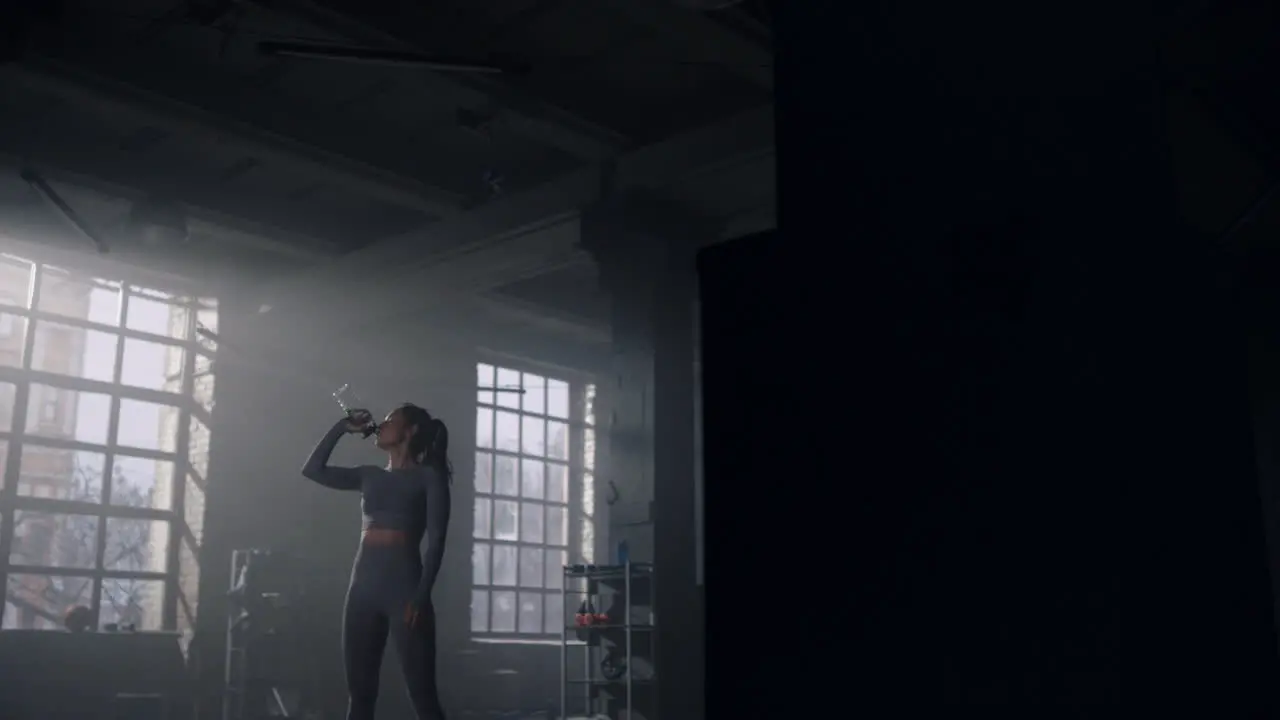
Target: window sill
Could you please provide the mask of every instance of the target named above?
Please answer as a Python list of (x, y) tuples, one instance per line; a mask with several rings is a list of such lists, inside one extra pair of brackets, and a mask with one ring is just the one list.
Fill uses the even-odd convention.
[[(500, 645), (517, 645), (540, 646), (557, 647), (561, 645), (561, 641), (553, 638), (542, 639), (498, 638), (490, 638), (473, 636), (470, 641), (477, 644)], [(576, 640), (569, 640), (566, 644), (570, 646), (582, 646), (586, 644), (585, 642)]]

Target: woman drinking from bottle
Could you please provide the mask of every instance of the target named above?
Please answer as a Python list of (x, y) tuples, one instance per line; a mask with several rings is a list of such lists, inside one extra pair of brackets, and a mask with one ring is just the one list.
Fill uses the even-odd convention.
[[(443, 720), (436, 682), (436, 637), (431, 595), (442, 561), (450, 512), (451, 467), (447, 458), (448, 432), (443, 423), (418, 406), (406, 404), (388, 414), (379, 425), (367, 410), (354, 409), (332, 427), (316, 447), (302, 469), (303, 476), (326, 487), (360, 492), (363, 515), (362, 539), (356, 555), (344, 611), (342, 640), (349, 697), (347, 720), (374, 720), (382, 657), (389, 634), (393, 640), (417, 720)], [(376, 427), (376, 445), (388, 454), (387, 466), (334, 467), (327, 462), (343, 434), (365, 434)], [(417, 553), (425, 535), (427, 543), (421, 556)]]

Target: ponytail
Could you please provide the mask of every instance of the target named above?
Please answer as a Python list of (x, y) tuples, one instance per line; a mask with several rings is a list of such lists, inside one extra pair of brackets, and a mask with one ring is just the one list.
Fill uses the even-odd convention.
[(431, 429), (429, 433), (431, 438), (423, 457), (424, 464), (430, 464), (451, 483), (453, 474), (451, 462), (448, 457), (448, 431), (446, 426), (439, 418), (433, 418), (429, 424)]
[(410, 448), (417, 463), (433, 467), (451, 482), (452, 478), (452, 467), (448, 457), (448, 429), (442, 421), (431, 416), (427, 410), (412, 404), (404, 404), (400, 409), (408, 424), (416, 428), (410, 442)]

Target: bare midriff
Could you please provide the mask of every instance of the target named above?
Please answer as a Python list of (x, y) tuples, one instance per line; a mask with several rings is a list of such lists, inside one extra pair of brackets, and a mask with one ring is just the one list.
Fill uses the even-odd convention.
[(409, 540), (409, 534), (405, 531), (386, 528), (371, 527), (364, 530), (362, 536), (362, 541), (364, 544), (377, 546), (391, 546), (408, 544)]

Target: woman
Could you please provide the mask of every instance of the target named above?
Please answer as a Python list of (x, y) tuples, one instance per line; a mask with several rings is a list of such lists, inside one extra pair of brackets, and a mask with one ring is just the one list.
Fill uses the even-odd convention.
[[(342, 639), (349, 696), (348, 720), (373, 720), (383, 653), (389, 631), (401, 664), (417, 720), (440, 720), (444, 717), (438, 696), (435, 673), (435, 628), (431, 594), (443, 558), (450, 507), (451, 468), (447, 458), (448, 433), (443, 423), (421, 408), (408, 403), (389, 414), (377, 428), (377, 446), (389, 455), (388, 466), (334, 467), (327, 462), (342, 434), (366, 433), (374, 419), (367, 411), (356, 411), (334, 425), (316, 447), (301, 472), (306, 478), (333, 489), (361, 491), (364, 528), (346, 600)], [(416, 552), (425, 534), (427, 543), (420, 560)]]

